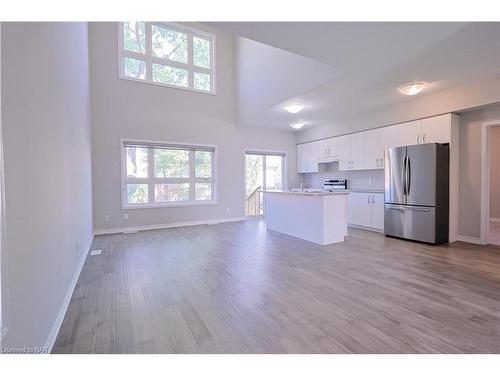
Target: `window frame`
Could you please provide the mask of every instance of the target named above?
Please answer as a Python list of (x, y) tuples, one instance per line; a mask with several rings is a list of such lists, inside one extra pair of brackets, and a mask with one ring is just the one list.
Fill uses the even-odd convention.
[[(217, 95), (216, 55), (216, 35), (204, 31), (180, 24), (171, 22), (150, 22), (140, 21), (145, 23), (145, 41), (146, 45), (144, 54), (125, 50), (123, 44), (123, 22), (117, 22), (118, 31), (117, 35), (118, 39), (117, 49), (118, 61), (118, 75), (119, 79), (172, 88), (212, 95)], [(181, 32), (187, 35), (188, 52), (187, 50), (188, 62), (184, 63), (153, 56), (152, 49), (152, 31), (153, 25), (168, 28), (172, 30)], [(153, 81), (152, 76), (152, 70), (153, 62), (164, 66), (188, 70), (188, 87), (184, 87), (171, 84)], [(198, 67), (193, 64), (193, 37), (197, 37), (205, 39), (209, 41), (211, 46), (211, 68)], [(145, 79), (141, 79), (127, 76), (124, 73), (123, 58), (127, 57), (145, 61), (146, 67)], [(211, 91), (206, 91), (194, 88), (194, 72), (204, 73), (211, 75)]]
[[(218, 204), (217, 162), (217, 145), (187, 143), (156, 141), (152, 141), (122, 138), (120, 142), (121, 166), (121, 206), (122, 210), (137, 209), (178, 207), (208, 205), (214, 205)], [(133, 178), (127, 177), (127, 159), (125, 150), (128, 143), (134, 143), (139, 147), (142, 145), (147, 146), (154, 150), (154, 145), (159, 145), (172, 148), (178, 147), (185, 150), (188, 149), (190, 153), (189, 166), (190, 174), (188, 178), (176, 177), (162, 178), (154, 176), (154, 152), (148, 154), (148, 178)], [(186, 201), (168, 202), (154, 202), (154, 194), (155, 184), (168, 183), (186, 183), (190, 184), (203, 183), (207, 183), (208, 179), (212, 186), (212, 199), (208, 200), (195, 200), (195, 188), (190, 190), (190, 199)], [(212, 166), (212, 178), (195, 177), (195, 163), (194, 152), (198, 149), (213, 149)], [(140, 203), (136, 204), (127, 202), (127, 184), (148, 184), (148, 203)]]

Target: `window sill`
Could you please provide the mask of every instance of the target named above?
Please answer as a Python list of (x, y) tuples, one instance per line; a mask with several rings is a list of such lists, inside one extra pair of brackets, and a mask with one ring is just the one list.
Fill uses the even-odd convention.
[(160, 203), (138, 204), (136, 205), (122, 204), (122, 210), (146, 209), (157, 208), (162, 208), (185, 207), (194, 206), (215, 205), (219, 204), (217, 200), (205, 201), (194, 201), (182, 202)]
[(163, 87), (171, 88), (180, 90), (193, 92), (210, 95), (216, 96), (217, 95), (215, 90), (211, 91), (207, 91), (195, 89), (190, 87), (185, 87), (162, 83), (149, 80), (130, 77), (120, 74), (118, 79), (129, 81), (158, 86)]

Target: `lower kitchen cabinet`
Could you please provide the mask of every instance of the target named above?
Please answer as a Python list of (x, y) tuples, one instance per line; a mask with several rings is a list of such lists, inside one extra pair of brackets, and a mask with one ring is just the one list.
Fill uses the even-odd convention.
[(351, 192), (348, 199), (348, 223), (350, 224), (378, 230), (383, 230), (384, 226), (384, 193), (355, 192)]

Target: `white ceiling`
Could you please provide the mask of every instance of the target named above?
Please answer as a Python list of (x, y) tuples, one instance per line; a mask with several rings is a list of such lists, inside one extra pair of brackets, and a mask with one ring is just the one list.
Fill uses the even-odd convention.
[[(463, 85), (500, 77), (500, 23), (210, 23), (215, 27), (226, 30), (244, 38), (237, 38), (237, 67), (239, 87), (239, 124), (291, 130), (289, 124), (291, 120), (303, 120), (306, 124), (306, 129), (316, 125), (327, 124), (372, 109), (393, 105), (412, 98), (398, 94), (397, 86), (414, 81), (427, 81), (432, 85), (419, 96)], [(300, 114), (291, 116), (284, 109), (285, 104), (299, 101), (306, 106)], [(260, 43), (253, 43), (249, 39)]]

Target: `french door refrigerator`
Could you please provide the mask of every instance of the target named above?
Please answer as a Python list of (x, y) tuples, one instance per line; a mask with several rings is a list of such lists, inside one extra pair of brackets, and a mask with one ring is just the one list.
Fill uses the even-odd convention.
[(435, 244), (448, 242), (449, 214), (449, 144), (430, 143), (418, 145), (385, 149), (385, 168), (384, 172), (385, 188), (384, 229), (386, 235), (396, 237)]

